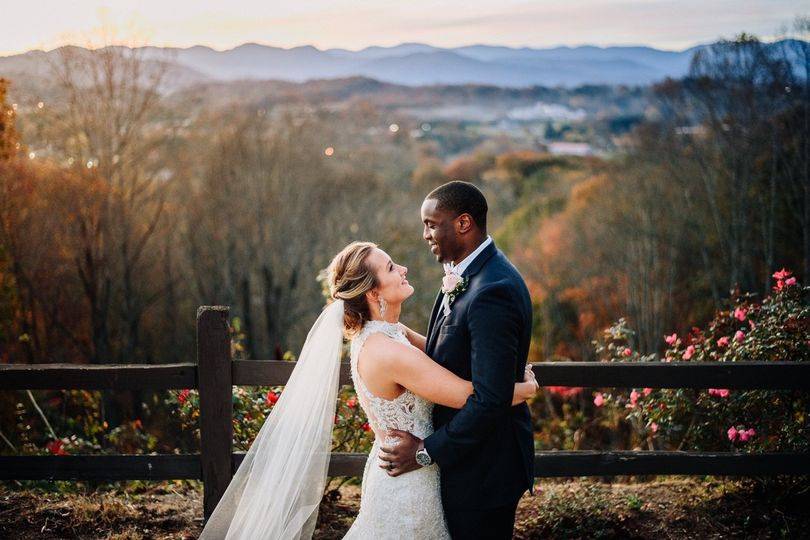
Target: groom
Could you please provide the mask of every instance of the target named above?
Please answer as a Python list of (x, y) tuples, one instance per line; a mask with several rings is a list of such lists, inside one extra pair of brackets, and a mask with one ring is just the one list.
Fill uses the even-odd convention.
[(388, 474), (396, 476), (436, 462), (440, 469), (442, 503), (450, 534), (454, 540), (491, 538), (507, 539), (512, 537), (517, 503), (522, 494), (532, 488), (534, 453), (531, 418), (526, 402), (512, 407), (513, 384), (522, 380), (528, 354), (532, 322), (532, 311), (529, 293), (518, 271), (494, 244), (486, 231), (487, 201), (478, 188), (467, 182), (453, 181), (434, 189), (422, 203), (423, 236), (437, 260), (445, 265), (446, 275), (433, 307), (425, 347), (426, 354), (458, 376), (472, 381), (474, 392), (461, 410), (435, 405), (433, 411), (434, 432), (423, 441), (409, 433), (394, 431), (402, 440), (397, 446), (381, 449), (380, 458), (392, 466)]

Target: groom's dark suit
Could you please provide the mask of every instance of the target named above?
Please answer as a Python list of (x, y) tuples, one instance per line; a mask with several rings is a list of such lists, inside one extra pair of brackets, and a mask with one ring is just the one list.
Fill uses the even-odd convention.
[[(532, 322), (531, 300), (524, 281), (516, 269), (492, 242), (475, 257), (461, 276), (469, 279), (467, 289), (455, 298), (446, 318), (440, 305), (443, 295), (439, 293), (432, 312), (426, 345), (426, 354), (460, 377), (473, 381), (474, 392), (461, 410), (435, 405), (433, 412), (434, 433), (425, 439), (424, 444), (429, 455), (440, 467), (442, 503), (453, 540), (464, 538), (510, 537), (515, 505), (522, 494), (533, 486), (534, 449), (530, 414), (527, 404), (511, 405), (515, 382), (522, 381), (529, 348)], [(488, 522), (493, 522), (493, 533), (482, 529)], [(511, 524), (505, 533), (504, 518)]]

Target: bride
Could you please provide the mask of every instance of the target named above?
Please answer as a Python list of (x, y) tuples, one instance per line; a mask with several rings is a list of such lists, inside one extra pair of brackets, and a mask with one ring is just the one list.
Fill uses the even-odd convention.
[[(312, 538), (327, 475), (339, 377), (339, 368), (344, 334), (351, 340), (350, 354), (352, 378), (360, 404), (376, 437), (369, 456), (376, 456), (381, 444), (397, 444), (391, 430), (407, 431), (423, 439), (433, 432), (431, 417), (433, 403), (460, 409), (474, 390), (470, 381), (463, 380), (424, 355), (425, 337), (398, 322), (402, 303), (415, 292), (407, 279), (407, 268), (394, 263), (386, 253), (370, 242), (352, 242), (333, 258), (327, 272), (331, 299), (310, 330), (298, 360), (283, 393), (260, 430), (200, 535), (201, 540), (240, 539), (248, 540)], [(391, 476), (373, 459), (368, 459), (363, 473), (359, 514), (345, 538), (383, 540), (389, 538), (449, 538), (441, 505), (438, 467), (434, 464), (400, 476)], [(513, 405), (532, 397), (538, 387), (529, 367), (523, 381), (515, 384)]]

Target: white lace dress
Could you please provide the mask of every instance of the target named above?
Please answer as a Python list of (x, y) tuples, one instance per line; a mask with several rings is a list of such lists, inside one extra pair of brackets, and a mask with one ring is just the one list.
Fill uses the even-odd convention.
[(392, 478), (379, 465), (378, 454), (381, 442), (391, 442), (383, 440), (385, 431), (391, 429), (407, 431), (423, 439), (433, 432), (432, 419), (432, 404), (407, 390), (393, 400), (377, 397), (367, 389), (358, 373), (357, 362), (360, 351), (368, 336), (374, 333), (382, 333), (397, 341), (410, 345), (404, 332), (399, 325), (382, 321), (368, 321), (363, 328), (352, 340), (350, 352), (352, 378), (360, 403), (376, 436), (365, 467), (362, 482), (360, 511), (354, 523), (344, 538), (381, 540), (392, 539), (449, 539), (441, 502), (438, 468), (435, 464)]

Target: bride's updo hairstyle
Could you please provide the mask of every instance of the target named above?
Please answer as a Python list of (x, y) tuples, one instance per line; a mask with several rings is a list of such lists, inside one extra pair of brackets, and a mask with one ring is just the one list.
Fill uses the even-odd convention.
[(371, 242), (361, 242), (355, 241), (343, 248), (332, 260), (327, 270), (330, 295), (334, 299), (342, 299), (344, 303), (344, 328), (348, 336), (358, 332), (371, 317), (365, 294), (379, 284), (374, 270), (367, 263), (368, 256), (377, 245)]

